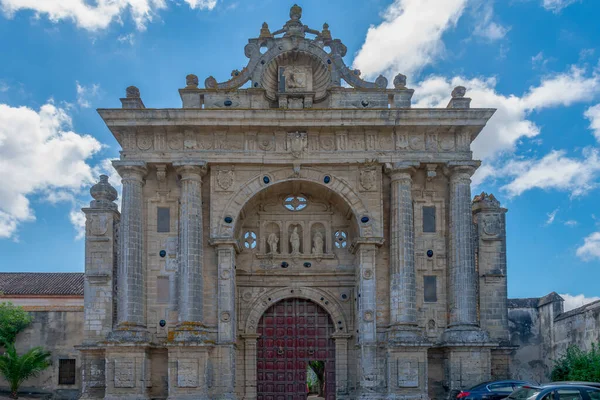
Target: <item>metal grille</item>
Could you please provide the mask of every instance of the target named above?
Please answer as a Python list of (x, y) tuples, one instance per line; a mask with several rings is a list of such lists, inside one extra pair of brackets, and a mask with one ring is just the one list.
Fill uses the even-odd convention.
[(333, 323), (325, 310), (311, 301), (302, 299), (288, 299), (279, 302), (271, 307), (264, 313), (259, 322), (257, 332), (261, 335), (257, 344), (257, 400), (303, 400), (307, 398), (306, 374), (308, 362), (314, 360), (325, 361), (325, 378), (324, 399), (329, 400), (335, 400), (335, 344), (331, 336), (335, 331)]
[(58, 380), (60, 385), (74, 385), (76, 378), (76, 359), (59, 359), (59, 375)]

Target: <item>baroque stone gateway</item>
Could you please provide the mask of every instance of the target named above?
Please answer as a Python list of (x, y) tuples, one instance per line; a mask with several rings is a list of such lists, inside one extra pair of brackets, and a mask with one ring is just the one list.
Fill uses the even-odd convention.
[(411, 109), (412, 89), (406, 88), (406, 76), (397, 75), (391, 89), (385, 76), (369, 82), (345, 65), (346, 46), (332, 35), (327, 24), (317, 31), (301, 23), (301, 8), (294, 4), (284, 28), (272, 32), (265, 22), (258, 37), (249, 40), (244, 50), (249, 63), (223, 83), (210, 76), (200, 89), (196, 75), (188, 75), (180, 92), (182, 109), (146, 109), (137, 87), (128, 87), (121, 109), (97, 110), (122, 148), (120, 159), (113, 162), (123, 181), (121, 213), (115, 205), (116, 193), (104, 176), (92, 189), (93, 200), (86, 213), (85, 310), (81, 368), (83, 399), (306, 399), (307, 362), (325, 362), (325, 399), (444, 399), (459, 389), (484, 380), (508, 377), (510, 354), (506, 291), (505, 212), (493, 195), (481, 194), (472, 201), (470, 179), (480, 163), (472, 159), (470, 146), (495, 111), (491, 109), (472, 109), (463, 87), (455, 88), (446, 109)]

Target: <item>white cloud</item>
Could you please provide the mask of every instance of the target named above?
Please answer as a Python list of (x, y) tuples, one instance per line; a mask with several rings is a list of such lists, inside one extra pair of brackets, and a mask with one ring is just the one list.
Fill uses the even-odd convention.
[(558, 208), (547, 214), (547, 218), (548, 217), (545, 223), (546, 227), (547, 226), (551, 225), (554, 221), (559, 210)]
[[(72, 132), (71, 119), (64, 109), (55, 106), (52, 102), (48, 102), (37, 111), (26, 107), (13, 107), (0, 103), (0, 171), (5, 171), (0, 189), (0, 238), (9, 238), (14, 236), (20, 222), (33, 221), (35, 217), (30, 205), (29, 197), (34, 194), (43, 194), (49, 201), (65, 199), (64, 191), (74, 193), (93, 182), (93, 170), (87, 163), (88, 159), (102, 148), (101, 144), (91, 136)], [(53, 191), (59, 194), (50, 195)]]
[(383, 22), (376, 26), (370, 26), (363, 45), (356, 55), (353, 66), (361, 70), (364, 76), (373, 77), (381, 73), (392, 76), (400, 72), (410, 77), (414, 73), (432, 62), (444, 52), (444, 45), (441, 39), (444, 32), (448, 29), (455, 26), (463, 12), (468, 0), (396, 0), (383, 12)]
[(492, 21), (493, 15), (493, 1), (489, 0), (475, 3), (475, 10), (474, 14), (477, 21), (474, 31), (474, 35), (481, 37), (490, 41), (498, 40), (504, 38), (510, 29), (510, 27), (505, 27), (496, 22)]
[(130, 34), (122, 35), (118, 36), (116, 40), (123, 44), (125, 44), (126, 43), (133, 46), (135, 42), (135, 35), (132, 33), (128, 33)]
[(546, 9), (552, 11), (556, 13), (560, 12), (561, 10), (578, 1), (579, 0), (542, 0), (542, 6)]
[(542, 69), (546, 66), (549, 61), (549, 59), (545, 58), (543, 53), (541, 50), (540, 52), (531, 58), (532, 66), (533, 69)]
[(577, 226), (578, 225), (578, 221), (574, 220), (568, 220), (564, 222), (564, 225), (571, 227)]
[(577, 295), (563, 294), (559, 294), (564, 300), (564, 312), (569, 311), (595, 301), (600, 300), (600, 297), (593, 296), (591, 297), (587, 297), (582, 294)]
[(541, 159), (511, 160), (497, 173), (509, 177), (513, 180), (501, 188), (510, 196), (517, 196), (528, 190), (536, 188), (544, 190), (558, 190), (569, 191), (573, 197), (581, 196), (596, 186), (596, 179), (600, 171), (600, 158), (597, 149), (588, 148), (583, 150), (582, 158), (567, 157), (565, 151), (553, 150)]
[(594, 232), (586, 237), (584, 240), (584, 244), (579, 247), (576, 252), (576, 255), (580, 258), (585, 261), (590, 261), (594, 259), (600, 259), (600, 232)]
[(84, 213), (80, 210), (75, 208), (70, 211), (69, 215), (69, 219), (76, 231), (76, 240), (82, 240), (85, 236), (85, 228), (86, 218)]
[(590, 129), (592, 130), (595, 137), (598, 142), (600, 142), (600, 103), (594, 106), (587, 109), (584, 114), (586, 118), (590, 120)]
[(85, 108), (91, 108), (91, 99), (98, 96), (100, 89), (100, 84), (92, 84), (88, 86), (81, 86), (77, 80), (76, 82), (77, 102), (80, 107)]
[[(148, 23), (152, 22), (158, 11), (167, 8), (167, 0), (98, 0), (92, 4), (86, 0), (0, 0), (0, 8), (8, 17), (12, 17), (16, 12), (23, 10), (31, 10), (38, 16), (46, 15), (52, 22), (67, 20), (73, 21), (78, 27), (90, 31), (98, 31), (106, 28), (114, 21), (122, 24), (123, 17), (129, 12), (138, 30), (145, 30)], [(216, 6), (217, 0), (184, 0), (192, 9), (211, 10)]]
[(0, 80), (0, 93), (7, 92), (10, 88), (10, 86), (6, 83), (4, 81)]

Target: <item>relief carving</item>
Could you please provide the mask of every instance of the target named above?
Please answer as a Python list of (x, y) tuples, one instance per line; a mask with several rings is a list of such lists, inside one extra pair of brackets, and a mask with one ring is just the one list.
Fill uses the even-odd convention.
[(262, 134), (258, 136), (258, 146), (261, 150), (265, 151), (269, 151), (273, 149), (274, 147), (274, 143), (273, 136), (268, 134)]
[(234, 180), (234, 171), (232, 170), (219, 170), (217, 173), (216, 180), (219, 188), (225, 191), (226, 191), (232, 187)]
[(275, 233), (271, 233), (268, 238), (269, 254), (278, 254), (278, 245), (279, 239)]
[(377, 178), (377, 170), (373, 167), (369, 167), (360, 170), (359, 177), (359, 181), (361, 186), (361, 190), (368, 191), (372, 190), (372, 189), (376, 188)]
[(321, 149), (325, 151), (331, 151), (335, 150), (335, 142), (333, 137), (331, 136), (322, 136), (321, 135), (320, 140)]
[(89, 230), (89, 234), (96, 236), (100, 236), (104, 235), (107, 231), (108, 227), (108, 217), (105, 215), (97, 215), (95, 214), (90, 217)]
[(313, 238), (313, 243), (312, 254), (317, 255), (322, 255), (323, 253), (324, 243), (323, 236), (320, 232), (316, 232)]
[(184, 146), (184, 149), (196, 149), (197, 147), (196, 134), (192, 131), (186, 131), (185, 134), (183, 146)]
[(177, 133), (169, 135), (168, 145), (171, 150), (181, 150), (183, 145), (183, 135), (180, 133)]
[(153, 140), (152, 135), (148, 134), (142, 134), (137, 136), (137, 144), (139, 149), (142, 150), (148, 150), (152, 147), (153, 143)]
[(500, 235), (501, 231), (502, 224), (500, 215), (496, 214), (490, 215), (484, 215), (482, 222), (483, 226), (483, 230), (486, 235), (494, 237)]
[(407, 149), (409, 147), (408, 138), (408, 134), (404, 133), (397, 133), (396, 136), (396, 149), (401, 150)]
[(423, 135), (421, 134), (411, 134), (409, 138), (409, 145), (412, 150), (423, 150), (424, 148), (424, 142)]
[(306, 150), (307, 146), (307, 136), (306, 132), (302, 132), (296, 131), (298, 132), (289, 132), (287, 136), (287, 147), (294, 157), (297, 158)]

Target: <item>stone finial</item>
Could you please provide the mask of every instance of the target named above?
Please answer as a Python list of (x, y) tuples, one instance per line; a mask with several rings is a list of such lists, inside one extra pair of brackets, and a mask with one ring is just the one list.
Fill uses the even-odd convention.
[(473, 200), (473, 204), (476, 205), (480, 205), (487, 208), (500, 208), (500, 203), (495, 197), (493, 194), (487, 194), (486, 192), (482, 192), (481, 194), (475, 196)]
[(271, 33), (267, 23), (265, 22), (263, 22), (260, 32), (259, 38), (272, 38), (273, 36)]
[(94, 208), (117, 210), (117, 206), (114, 202), (118, 196), (116, 189), (108, 182), (108, 175), (100, 175), (99, 182), (94, 185), (90, 188), (90, 193), (94, 200), (90, 202), (90, 207)]
[(196, 75), (192, 74), (188, 74), (186, 77), (186, 87), (189, 88), (197, 88), (199, 83), (198, 77)]
[(126, 98), (140, 98), (140, 92), (138, 88), (134, 86), (130, 86), (126, 88)]
[(466, 93), (466, 88), (463, 86), (458, 86), (454, 88), (451, 94), (452, 98), (464, 98), (464, 97)]
[(295, 4), (291, 7), (290, 12), (290, 18), (293, 20), (298, 21), (301, 19), (302, 15), (302, 8), (296, 4)]
[(323, 40), (331, 40), (332, 38), (331, 33), (329, 29), (329, 25), (327, 23), (323, 23), (323, 28), (320, 35)]
[(406, 87), (407, 77), (404, 75), (400, 73), (396, 75), (393, 81), (394, 87), (397, 89), (405, 89)]

